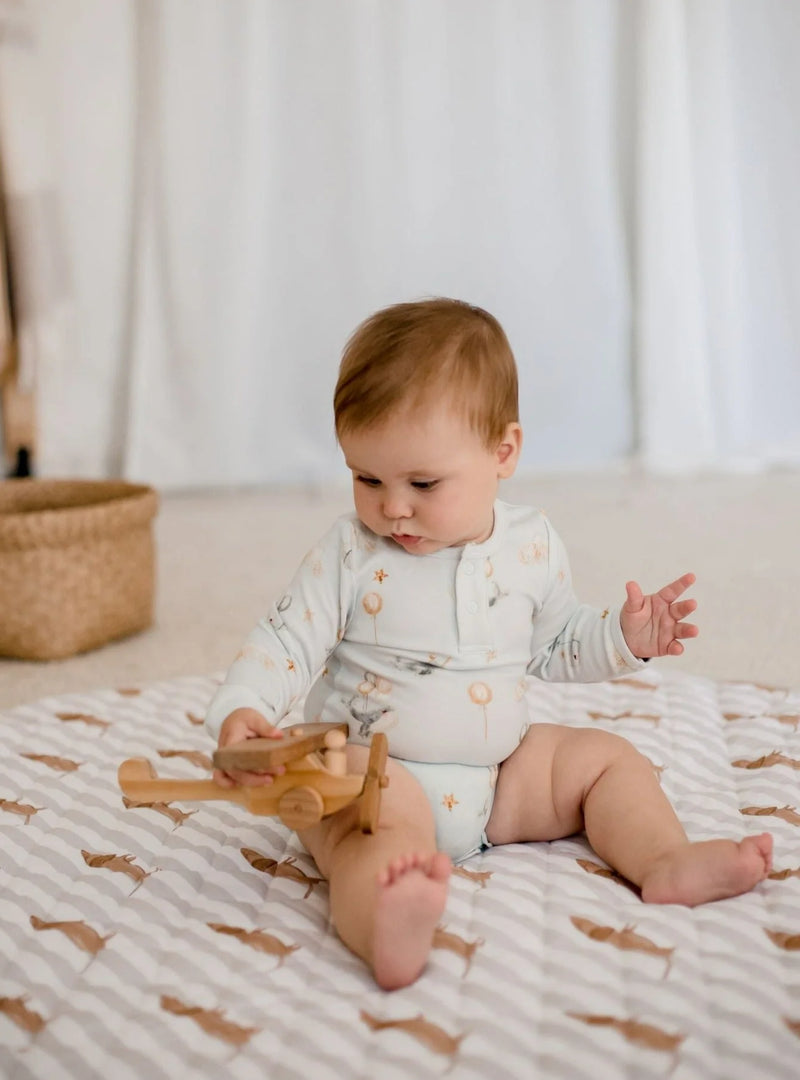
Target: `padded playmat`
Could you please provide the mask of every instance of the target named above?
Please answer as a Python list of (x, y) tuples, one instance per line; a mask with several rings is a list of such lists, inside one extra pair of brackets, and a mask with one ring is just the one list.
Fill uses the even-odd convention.
[(414, 987), (382, 993), (329, 927), (327, 887), (294, 837), (277, 819), (256, 817), (232, 803), (126, 805), (116, 783), (116, 767), (126, 757), (148, 757), (161, 775), (205, 777), (214, 748), (200, 721), (217, 680), (207, 676), (51, 698), (0, 713), (0, 1074), (5, 1080), (194, 1077), (403, 1080), (409, 1077), (629, 1078), (795, 1078), (800, 1065), (800, 692), (747, 684), (726, 684), (652, 669), (635, 678), (588, 686), (534, 684), (529, 693), (532, 720), (600, 726), (627, 736), (650, 758), (692, 839), (771, 831), (775, 839), (774, 873), (751, 894), (693, 909), (646, 905), (593, 854), (583, 838), (493, 849), (458, 869), (428, 968)]

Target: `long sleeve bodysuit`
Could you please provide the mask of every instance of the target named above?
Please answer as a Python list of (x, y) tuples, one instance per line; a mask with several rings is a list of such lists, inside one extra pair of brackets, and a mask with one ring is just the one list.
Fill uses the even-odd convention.
[(564, 546), (545, 516), (531, 508), (496, 501), (493, 534), (485, 541), (421, 556), (408, 554), (390, 539), (375, 536), (352, 514), (339, 518), (318, 545), (308, 553), (285, 593), (252, 631), (211, 703), (205, 722), (216, 738), (224, 718), (236, 707), (251, 706), (276, 725), (304, 695), (306, 720), (347, 721), (352, 742), (367, 744), (373, 731), (386, 732), (392, 757), (421, 762), (449, 762), (470, 765), (497, 765), (512, 753), (530, 723), (524, 694), (530, 676), (553, 681), (599, 681), (644, 667), (629, 651), (620, 628), (619, 609), (601, 611), (576, 602)]

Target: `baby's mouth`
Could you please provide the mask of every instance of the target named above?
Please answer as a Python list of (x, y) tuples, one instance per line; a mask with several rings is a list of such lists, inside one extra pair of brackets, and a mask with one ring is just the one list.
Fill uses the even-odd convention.
[(392, 539), (403, 547), (413, 547), (421, 542), (423, 538), (419, 536), (404, 534), (392, 534)]

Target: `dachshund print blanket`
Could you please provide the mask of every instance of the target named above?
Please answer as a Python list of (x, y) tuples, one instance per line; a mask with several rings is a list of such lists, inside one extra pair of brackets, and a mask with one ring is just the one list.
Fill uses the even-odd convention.
[(771, 830), (775, 839), (775, 869), (753, 893), (696, 909), (647, 905), (594, 855), (584, 838), (492, 849), (458, 867), (428, 968), (414, 987), (382, 993), (329, 926), (327, 886), (293, 835), (275, 818), (256, 817), (234, 802), (132, 804), (117, 787), (117, 765), (127, 757), (146, 757), (163, 777), (207, 778), (214, 747), (200, 721), (219, 679), (201, 677), (50, 698), (0, 713), (0, 1075), (6, 1080), (137, 1080), (148, 1077), (406, 1080), (407, 1076), (568, 1080), (623, 1077), (719, 1080), (793, 1080), (800, 1063), (800, 691), (649, 671), (596, 685), (533, 685), (529, 691), (531, 720), (603, 727), (627, 736), (651, 761), (693, 839)]

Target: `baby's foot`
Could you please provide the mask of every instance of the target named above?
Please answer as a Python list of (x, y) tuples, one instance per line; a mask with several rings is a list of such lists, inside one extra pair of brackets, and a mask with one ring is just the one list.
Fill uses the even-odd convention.
[(433, 854), (411, 854), (394, 859), (378, 877), (372, 955), (375, 978), (379, 985), (386, 990), (396, 989), (410, 984), (418, 977), (425, 965), (432, 945), (434, 931), (444, 908), (447, 896), (447, 885), (452, 868), (449, 856), (438, 852)]
[(716, 840), (686, 844), (658, 860), (641, 883), (642, 900), (651, 903), (673, 903), (692, 906), (741, 894), (748, 891), (766, 877), (772, 866), (772, 837), (768, 832), (758, 836), (745, 838), (740, 842), (729, 840)]

